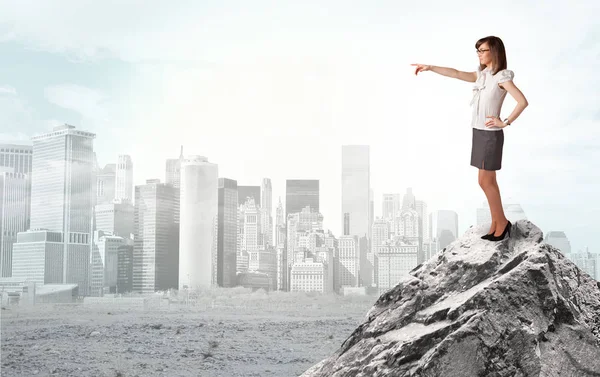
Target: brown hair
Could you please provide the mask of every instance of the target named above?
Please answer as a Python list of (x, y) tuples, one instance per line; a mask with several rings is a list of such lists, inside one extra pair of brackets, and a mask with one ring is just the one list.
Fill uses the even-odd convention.
[[(506, 53), (504, 45), (501, 39), (495, 36), (488, 36), (478, 40), (475, 45), (477, 50), (483, 43), (487, 43), (491, 53), (492, 57), (492, 66), (494, 75), (498, 72), (507, 68), (507, 64)], [(483, 64), (480, 65), (480, 70), (483, 70), (486, 66)]]

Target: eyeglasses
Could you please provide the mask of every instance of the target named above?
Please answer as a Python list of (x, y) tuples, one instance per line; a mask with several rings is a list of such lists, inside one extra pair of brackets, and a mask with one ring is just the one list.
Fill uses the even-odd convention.
[(482, 54), (487, 51), (490, 51), (490, 49), (478, 49), (476, 50), (477, 54)]

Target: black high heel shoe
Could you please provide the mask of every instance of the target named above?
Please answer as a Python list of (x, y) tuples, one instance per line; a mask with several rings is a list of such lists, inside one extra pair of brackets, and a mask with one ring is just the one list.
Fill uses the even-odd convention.
[(512, 225), (510, 221), (508, 221), (506, 226), (502, 234), (498, 236), (497, 237), (493, 235), (488, 238), (487, 239), (491, 241), (499, 241), (504, 239), (507, 233), (510, 238), (510, 233)]

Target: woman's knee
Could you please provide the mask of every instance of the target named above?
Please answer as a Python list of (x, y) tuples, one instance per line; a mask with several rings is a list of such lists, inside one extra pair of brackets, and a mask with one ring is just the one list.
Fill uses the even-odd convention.
[(494, 185), (494, 177), (486, 174), (484, 174), (479, 177), (478, 182), (481, 188), (484, 189), (485, 189)]

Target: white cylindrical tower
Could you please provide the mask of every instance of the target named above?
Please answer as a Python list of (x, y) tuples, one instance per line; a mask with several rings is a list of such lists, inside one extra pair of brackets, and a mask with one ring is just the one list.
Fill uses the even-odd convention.
[(202, 156), (188, 156), (183, 158), (181, 162), (180, 189), (180, 237), (179, 260), (179, 289), (190, 288), (203, 288), (210, 287), (212, 282), (212, 254), (217, 246), (212, 244), (216, 241), (215, 227), (218, 211), (218, 164), (209, 163), (207, 158)]

